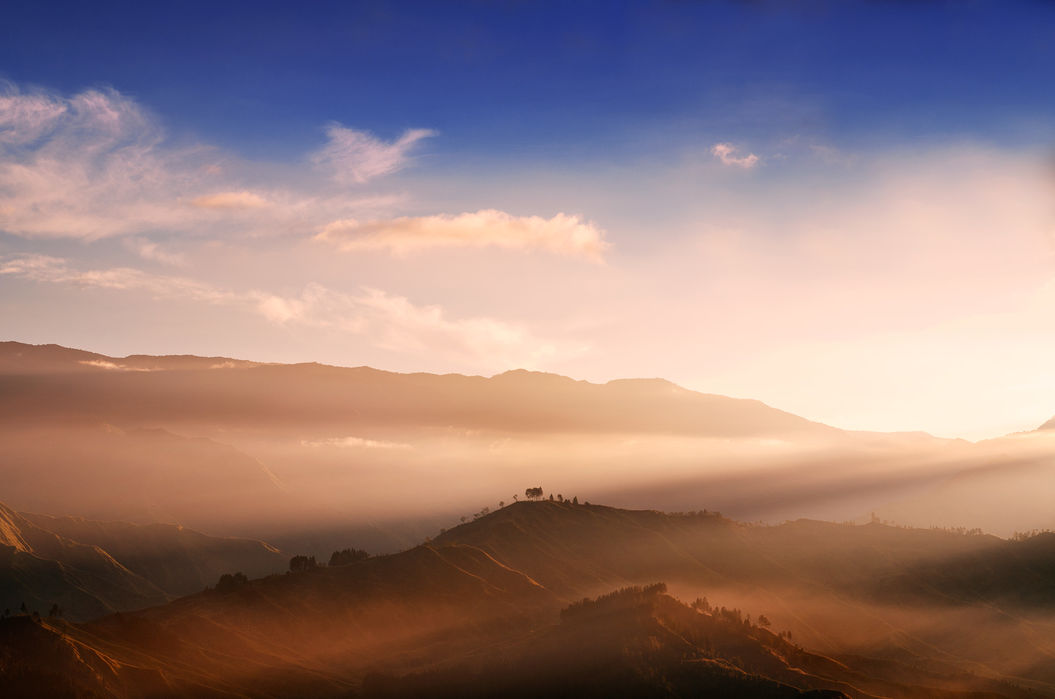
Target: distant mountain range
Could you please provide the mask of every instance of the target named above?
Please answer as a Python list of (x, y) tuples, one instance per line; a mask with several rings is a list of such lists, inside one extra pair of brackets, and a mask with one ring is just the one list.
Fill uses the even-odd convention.
[(689, 391), (662, 379), (628, 379), (595, 384), (552, 374), (515, 370), (491, 377), (395, 373), (364, 367), (350, 368), (311, 364), (262, 364), (219, 357), (133, 355), (119, 358), (56, 346), (0, 342), (0, 387), (7, 399), (0, 401), (0, 415), (12, 421), (36, 418), (89, 420), (127, 426), (208, 422), (233, 428), (256, 424), (286, 429), (291, 425), (330, 435), (334, 426), (344, 430), (375, 425), (483, 429), (516, 432), (553, 431), (557, 432), (652, 433), (730, 437), (734, 436), (833, 435), (837, 430), (754, 401)]
[(816, 423), (757, 402), (689, 391), (661, 379), (616, 380), (601, 385), (537, 372), (511, 371), (493, 377), (392, 373), (364, 367), (265, 364), (222, 357), (144, 356), (114, 357), (56, 346), (0, 342), (0, 434), (7, 457), (0, 462), (4, 501), (17, 510), (140, 523), (176, 523), (210, 534), (256, 538), (322, 555), (347, 542), (377, 552), (403, 549), (484, 502), (508, 501), (529, 482), (623, 506), (683, 510), (709, 506), (741, 519), (777, 522), (801, 517), (865, 521), (870, 515), (914, 525), (978, 527), (1001, 534), (1055, 527), (1049, 492), (1055, 485), (1055, 430), (1047, 429), (974, 444), (916, 433), (855, 433)]
[(18, 617), (0, 625), (0, 672), (14, 690), (72, 687), (74, 696), (141, 696), (151, 694), (314, 696), (681, 696), (704, 689), (726, 696), (793, 696), (809, 691), (854, 697), (1055, 697), (1055, 675), (1049, 657), (1055, 638), (1051, 535), (1010, 542), (983, 535), (871, 525), (854, 526), (802, 521), (775, 527), (746, 526), (712, 513), (666, 514), (545, 500), (509, 505), (403, 553), (232, 584), (137, 613), (111, 616), (83, 625)]

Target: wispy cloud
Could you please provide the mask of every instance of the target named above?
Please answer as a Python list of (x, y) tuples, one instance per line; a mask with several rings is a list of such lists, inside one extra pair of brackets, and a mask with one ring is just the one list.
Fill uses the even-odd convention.
[(407, 450), (414, 449), (411, 445), (404, 443), (369, 439), (358, 437), (345, 437), (341, 438), (334, 438), (310, 441), (306, 440), (302, 441), (303, 446), (316, 447), (327, 447), (350, 448), (368, 449)]
[(434, 131), (426, 129), (408, 129), (397, 141), (385, 142), (366, 132), (347, 128), (334, 122), (327, 129), (329, 143), (312, 157), (314, 164), (330, 172), (337, 181), (346, 184), (352, 183), (361, 184), (378, 177), (396, 172), (406, 166), (410, 149), (422, 139), (435, 135)]
[(759, 157), (753, 153), (749, 153), (746, 155), (738, 155), (739, 149), (735, 146), (729, 143), (715, 143), (711, 149), (711, 153), (721, 162), (725, 165), (738, 167), (746, 169), (750, 169), (756, 166), (759, 162)]
[(186, 265), (186, 257), (181, 253), (170, 251), (158, 243), (147, 239), (134, 237), (125, 239), (125, 246), (140, 257), (146, 260), (159, 263), (167, 266), (182, 267)]
[(110, 371), (119, 371), (148, 372), (153, 371), (153, 369), (142, 367), (131, 367), (104, 360), (81, 360), (80, 364)]
[[(24, 93), (8, 82), (0, 85), (0, 231), (29, 238), (74, 238), (88, 241), (117, 236), (180, 235), (206, 237), (271, 234), (313, 235), (327, 222), (348, 216), (385, 215), (402, 197), (365, 191), (353, 196), (318, 177), (306, 164), (258, 166), (204, 145), (178, 145), (169, 140), (157, 119), (133, 99), (111, 89), (88, 90), (70, 97), (46, 92)], [(385, 143), (342, 127), (332, 127), (330, 144), (317, 155), (318, 163), (332, 169), (334, 176), (364, 181), (405, 167), (407, 150), (430, 132), (413, 130), (394, 143)]]
[(338, 220), (327, 224), (317, 236), (316, 240), (330, 242), (342, 250), (386, 249), (398, 255), (436, 247), (496, 247), (510, 249), (537, 250), (600, 261), (607, 246), (603, 232), (592, 222), (583, 220), (580, 216), (560, 213), (548, 219), (537, 216), (515, 216), (502, 211), (489, 209), (469, 213), (363, 221), (351, 219)]
[[(87, 90), (70, 98), (47, 92), (25, 93), (8, 83), (0, 84), (0, 231), (28, 238), (71, 238), (90, 241), (123, 235), (147, 241), (159, 237), (225, 238), (283, 234), (316, 237), (336, 243), (342, 249), (386, 249), (398, 254), (441, 247), (492, 247), (521, 250), (540, 250), (599, 261), (607, 245), (598, 226), (577, 216), (560, 213), (552, 217), (517, 216), (491, 209), (455, 215), (396, 217), (405, 196), (360, 189), (352, 196), (348, 185), (361, 185), (409, 166), (413, 147), (435, 133), (427, 129), (410, 129), (392, 142), (334, 123), (327, 128), (328, 142), (305, 162), (259, 167), (210, 147), (177, 145), (168, 139), (158, 120), (138, 103), (113, 89)], [(129, 244), (142, 258), (174, 266), (179, 258), (148, 241)]]
[(137, 105), (113, 90), (89, 90), (68, 99), (45, 93), (23, 94), (8, 85), (0, 96), (0, 229), (24, 236), (72, 237), (90, 239), (171, 227), (187, 222), (172, 200), (185, 190), (202, 153), (194, 149), (161, 148), (162, 133), (154, 119)]
[(239, 301), (241, 295), (219, 289), (209, 284), (185, 277), (151, 274), (134, 268), (118, 267), (94, 270), (79, 270), (71, 266), (67, 260), (44, 255), (26, 254), (0, 257), (0, 274), (33, 281), (69, 285), (79, 287), (142, 292), (157, 298), (178, 298), (211, 303), (229, 304)]
[(25, 95), (19, 94), (11, 84), (0, 84), (0, 143), (8, 145), (24, 145), (35, 141), (54, 128), (55, 123), (69, 111), (67, 103), (51, 95), (41, 93)]
[(317, 284), (308, 284), (299, 296), (261, 295), (256, 298), (256, 311), (271, 321), (279, 325), (306, 326), (369, 337), (374, 346), (399, 354), (437, 357), (459, 362), (468, 359), (471, 366), (502, 367), (538, 367), (553, 359), (571, 357), (586, 351), (585, 347), (555, 342), (538, 337), (523, 325), (488, 317), (451, 318), (440, 305), (417, 305), (405, 297), (374, 288), (365, 288), (359, 293), (351, 294), (335, 291)]
[(242, 190), (243, 191), (221, 192), (197, 197), (190, 202), (192, 206), (208, 209), (255, 209), (268, 207), (270, 203), (264, 196), (253, 192)]
[(146, 294), (160, 300), (187, 300), (235, 308), (256, 314), (277, 325), (316, 328), (368, 338), (377, 347), (399, 353), (420, 356), (424, 354), (474, 366), (499, 369), (514, 367), (536, 368), (555, 358), (566, 358), (584, 352), (587, 348), (554, 342), (538, 337), (523, 325), (486, 317), (451, 318), (440, 305), (417, 305), (404, 297), (373, 288), (364, 288), (358, 293), (344, 293), (316, 284), (307, 284), (299, 295), (278, 295), (257, 290), (235, 291), (221, 288), (181, 276), (161, 275), (125, 267), (81, 271), (62, 258), (31, 254), (0, 257), (0, 275), (45, 283)]

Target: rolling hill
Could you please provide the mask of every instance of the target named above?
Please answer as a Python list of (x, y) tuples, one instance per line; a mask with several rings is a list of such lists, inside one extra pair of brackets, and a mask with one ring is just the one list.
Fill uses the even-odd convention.
[(130, 570), (148, 580), (173, 597), (191, 594), (215, 583), (221, 574), (239, 570), (254, 578), (286, 570), (289, 557), (274, 547), (261, 541), (231, 537), (213, 537), (178, 525), (154, 523), (145, 525), (122, 522), (89, 520), (81, 517), (57, 517), (22, 512), (22, 517), (40, 527), (63, 537), (103, 549)]
[(17, 611), (21, 608), (47, 613), (56, 604), (72, 619), (93, 618), (116, 610), (140, 608), (164, 602), (169, 598), (161, 588), (127, 568), (101, 548), (77, 542), (39, 527), (0, 503), (0, 609)]
[(155, 605), (215, 584), (221, 574), (241, 570), (258, 577), (285, 569), (289, 557), (260, 541), (213, 537), (172, 525), (141, 525), (18, 513), (0, 503), (0, 609), (36, 611), (46, 615), (57, 604), (64, 618), (83, 621), (117, 611), (127, 611)]
[[(3, 622), (0, 671), (41, 687), (61, 680), (48, 668), (80, 658), (62, 677), (88, 678), (98, 657), (110, 667), (90, 688), (103, 696), (141, 696), (148, 685), (173, 694), (276, 696), (415, 696), (428, 685), (440, 696), (573, 695), (679, 696), (704, 686), (731, 696), (795, 696), (807, 690), (854, 697), (1055, 697), (1050, 661), (1055, 630), (1033, 583), (1008, 576), (999, 595), (985, 589), (920, 593), (919, 585), (901, 585), (901, 577), (917, 571), (928, 587), (940, 585), (952, 569), (968, 574), (992, 568), (1012, 552), (1026, 565), (1048, 559), (1047, 545), (1015, 549), (1021, 543), (951, 532), (799, 522), (777, 527), (747, 526), (710, 513), (672, 515), (557, 502), (525, 502), (485, 515), (411, 550), (336, 567), (276, 575), (186, 597), (163, 606), (74, 626), (46, 618), (31, 626), (21, 617)], [(691, 608), (645, 580), (665, 579), (682, 600), (704, 592)], [(881, 615), (885, 632), (874, 636), (861, 626)], [(967, 643), (958, 630), (966, 623), (976, 630)], [(827, 647), (818, 651), (811, 638), (825, 637)], [(790, 615), (774, 603), (789, 600)]]

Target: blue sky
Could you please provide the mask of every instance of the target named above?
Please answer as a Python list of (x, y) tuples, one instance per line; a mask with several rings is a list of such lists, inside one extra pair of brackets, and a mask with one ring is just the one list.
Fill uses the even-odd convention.
[(1055, 61), (1055, 4), (1036, 2), (626, 2), (310, 3), (41, 3), (11, 5), (0, 33), (0, 74), (20, 84), (35, 84), (72, 92), (88, 86), (111, 85), (164, 114), (171, 131), (225, 144), (251, 156), (292, 157), (321, 139), (320, 125), (333, 119), (389, 136), (409, 127), (429, 127), (445, 134), (435, 148), (494, 157), (596, 156), (658, 144), (636, 142), (641, 130), (683, 134), (719, 129), (738, 139), (770, 140), (806, 135), (837, 143), (974, 136), (1006, 143), (1052, 135), (1045, 117), (1055, 108), (1055, 93), (1045, 88)]
[(674, 3), (19, 3), (7, 8), (0, 29), (0, 324), (7, 339), (72, 345), (112, 354), (185, 353), (485, 375), (522, 366), (597, 381), (629, 376), (662, 376), (693, 389), (759, 399), (805, 416), (844, 427), (982, 437), (1035, 427), (1055, 414), (1055, 313), (1055, 150), (1055, 4), (1034, 2), (759, 2)]

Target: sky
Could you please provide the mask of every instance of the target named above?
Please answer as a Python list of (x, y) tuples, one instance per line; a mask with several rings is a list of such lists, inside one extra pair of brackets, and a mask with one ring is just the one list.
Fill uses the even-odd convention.
[(0, 335), (5, 339), (72, 346), (114, 355), (175, 353), (487, 375), (522, 367), (598, 382), (625, 377), (663, 377), (695, 390), (754, 399), (835, 426), (978, 439), (1034, 428), (1055, 414), (1055, 92), (1048, 88), (1055, 59), (1055, 4), (1039, 2), (763, 2), (23, 3), (6, 8), (0, 30)]

